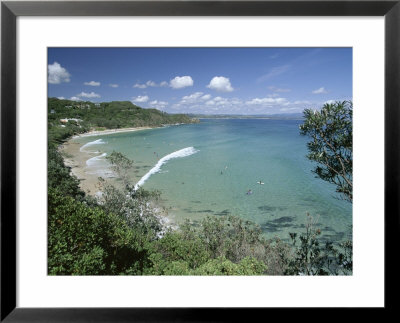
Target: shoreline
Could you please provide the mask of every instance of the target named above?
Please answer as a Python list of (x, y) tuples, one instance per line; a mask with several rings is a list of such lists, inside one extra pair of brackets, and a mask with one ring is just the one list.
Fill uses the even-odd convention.
[[(78, 138), (103, 135), (109, 135), (117, 133), (133, 132), (138, 131), (160, 128), (163, 127), (153, 127), (145, 126), (147, 127), (123, 128), (116, 129), (94, 130), (80, 134), (71, 137), (58, 147), (58, 149), (64, 161), (65, 166), (70, 167), (70, 173), (78, 179), (80, 188), (88, 195), (94, 196), (100, 191), (98, 175), (85, 172), (87, 166), (86, 161), (94, 156), (91, 154), (80, 150), (83, 144), (72, 141)], [(113, 177), (105, 179), (113, 181)]]
[[(166, 126), (160, 127), (139, 127), (131, 128), (109, 129), (97, 131), (91, 131), (78, 135), (73, 136), (58, 147), (58, 149), (64, 161), (65, 166), (70, 167), (70, 174), (75, 176), (79, 181), (79, 187), (88, 195), (95, 197), (102, 190), (100, 183), (98, 174), (91, 174), (86, 172), (85, 170), (87, 166), (86, 161), (93, 157), (93, 153), (82, 151), (80, 149), (84, 144), (72, 141), (75, 139), (83, 137), (87, 137), (101, 135), (110, 135), (116, 133), (130, 132), (153, 129), (165, 127)], [(165, 230), (169, 228), (176, 228), (176, 224), (170, 216), (166, 208), (157, 202), (153, 202), (152, 206), (155, 212), (160, 219)], [(113, 185), (119, 186), (116, 180), (116, 177), (106, 177), (105, 180)], [(138, 181), (142, 176), (134, 175), (133, 181)]]
[(124, 128), (111, 129), (99, 130), (91, 130), (91, 131), (80, 134), (75, 135), (70, 138), (67, 142), (73, 139), (79, 138), (82, 137), (87, 137), (101, 135), (105, 135), (117, 133), (131, 132), (145, 130), (160, 128), (163, 128), (161, 127), (151, 127), (147, 126), (145, 127)]
[[(89, 196), (96, 197), (99, 192), (101, 192), (101, 187), (98, 174), (92, 174), (85, 171), (87, 167), (86, 161), (94, 157), (92, 153), (79, 150), (84, 144), (73, 141), (74, 139), (99, 135), (107, 135), (117, 133), (130, 132), (153, 129), (163, 127), (136, 127), (134, 128), (108, 129), (97, 131), (92, 131), (71, 137), (57, 148), (64, 160), (64, 165), (70, 168), (70, 174), (76, 177), (79, 181), (79, 187)], [(177, 226), (169, 216), (167, 209), (158, 203), (152, 202), (155, 203), (152, 207), (160, 219), (165, 230), (169, 228), (174, 228)], [(116, 177), (106, 177), (105, 180), (113, 185), (119, 186)], [(140, 176), (135, 176), (131, 179), (135, 181), (140, 180)]]

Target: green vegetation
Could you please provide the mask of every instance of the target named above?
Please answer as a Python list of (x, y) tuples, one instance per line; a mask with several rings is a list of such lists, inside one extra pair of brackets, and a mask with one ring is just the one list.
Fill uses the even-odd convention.
[(309, 152), (307, 157), (318, 164), (314, 171), (320, 178), (336, 185), (336, 191), (342, 195), (346, 200), (351, 201), (353, 197), (352, 188), (352, 102), (344, 101), (331, 104), (325, 104), (320, 111), (308, 109), (304, 111), (305, 122), (300, 127), (301, 134), (310, 136), (313, 139), (307, 144)]
[(68, 124), (72, 123), (84, 129), (111, 129), (148, 126), (154, 127), (168, 124), (189, 123), (198, 122), (198, 120), (190, 118), (186, 115), (180, 114), (170, 114), (154, 109), (143, 109), (133, 104), (129, 101), (121, 101), (105, 102), (96, 104), (89, 101), (82, 101), (60, 100), (56, 98), (48, 98), (48, 118), (49, 126), (61, 126), (63, 123), (59, 120), (64, 119), (75, 119), (79, 120), (69, 120)]
[(112, 165), (111, 168), (117, 175), (122, 181), (124, 185), (128, 185), (129, 183), (129, 172), (133, 166), (133, 161), (130, 160), (120, 153), (115, 151), (114, 150), (111, 154), (106, 157), (106, 158), (110, 163)]
[(321, 246), (318, 237), (321, 233), (321, 230), (316, 227), (316, 223), (311, 216), (307, 213), (306, 232), (301, 234), (299, 238), (300, 242), (300, 246), (296, 246), (298, 242), (296, 233), (290, 233), (293, 248), (291, 252), (294, 252), (290, 258), (285, 274), (294, 275), (348, 275), (352, 273), (352, 241), (341, 242), (338, 247), (333, 247), (333, 243), (329, 241), (325, 243), (325, 246)]
[(145, 236), (134, 230), (130, 229), (126, 223), (118, 216), (108, 213), (97, 207), (90, 207), (86, 204), (75, 200), (54, 189), (49, 189), (48, 196), (48, 274), (53, 275), (115, 275), (140, 271), (141, 263), (146, 252), (144, 248), (147, 241)]
[[(350, 241), (335, 247), (329, 241), (322, 247), (318, 239), (320, 232), (310, 216), (306, 226), (306, 232), (299, 236), (300, 244), (296, 234), (291, 234), (292, 244), (276, 239), (266, 239), (258, 225), (232, 216), (208, 217), (196, 225), (187, 221), (177, 229), (169, 228), (157, 203), (161, 194), (156, 191), (135, 190), (128, 182), (128, 171), (134, 163), (119, 152), (113, 152), (108, 158), (113, 170), (121, 180), (123, 185), (114, 186), (100, 178), (102, 197), (85, 196), (79, 187), (79, 181), (70, 174), (70, 169), (65, 166), (57, 147), (69, 137), (96, 127), (109, 127), (116, 123), (123, 126), (151, 125), (176, 118), (156, 111), (143, 111), (129, 102), (100, 104), (100, 108), (95, 107), (93, 103), (49, 99), (48, 164), (48, 275), (317, 275), (328, 274), (337, 275), (352, 274), (352, 246)], [(59, 118), (78, 118), (64, 123)], [(112, 117), (108, 109), (115, 109), (116, 117)], [(190, 118), (182, 116), (180, 120), (191, 122)], [(67, 107), (73, 105), (90, 105), (83, 107)], [(110, 121), (106, 126), (100, 119)], [(121, 122), (126, 114), (131, 117)]]

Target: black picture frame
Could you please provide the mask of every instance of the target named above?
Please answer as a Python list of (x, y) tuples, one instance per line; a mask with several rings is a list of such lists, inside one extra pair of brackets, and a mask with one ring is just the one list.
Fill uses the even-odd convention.
[(265, 309), (238, 309), (216, 308), (212, 309), (162, 308), (64, 308), (60, 309), (40, 308), (17, 308), (16, 273), (16, 161), (16, 112), (16, 20), (18, 16), (384, 16), (385, 20), (385, 186), (385, 310), (395, 309), (396, 303), (393, 291), (399, 282), (394, 261), (398, 258), (397, 244), (394, 239), (399, 236), (399, 211), (400, 151), (399, 147), (400, 95), (400, 0), (320, 1), (274, 1), (264, 0), (262, 1), (99, 1), (66, 2), (50, 1), (5, 1), (1, 3), (1, 286), (1, 322), (139, 322), (234, 321), (240, 320), (241, 314), (249, 315), (248, 321), (258, 320), (258, 315), (265, 315)]

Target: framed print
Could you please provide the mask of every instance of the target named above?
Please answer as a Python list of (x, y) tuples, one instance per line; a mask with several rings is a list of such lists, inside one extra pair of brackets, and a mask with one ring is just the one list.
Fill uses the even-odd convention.
[[(235, 321), (238, 308), (251, 315), (269, 308), (330, 307), (370, 307), (392, 309), (394, 303), (389, 293), (397, 281), (393, 261), (398, 231), (399, 113), (399, 26), (400, 4), (396, 1), (205, 1), (41, 2), (2, 1), (2, 17), (1, 180), (1, 320), (6, 322), (33, 321)], [(189, 213), (190, 223), (183, 224)]]

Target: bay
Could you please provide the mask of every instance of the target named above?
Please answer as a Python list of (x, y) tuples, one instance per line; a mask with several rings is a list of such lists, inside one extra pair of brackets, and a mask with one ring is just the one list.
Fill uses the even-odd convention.
[(132, 171), (132, 185), (140, 181), (144, 189), (161, 191), (162, 200), (173, 222), (180, 223), (187, 218), (197, 222), (207, 215), (221, 216), (231, 214), (259, 224), (266, 236), (288, 239), (288, 232), (303, 232), (308, 212), (321, 230), (323, 238), (338, 241), (348, 238), (351, 232), (352, 216), (352, 203), (339, 199), (335, 191), (335, 186), (315, 177), (311, 170), (316, 166), (306, 158), (308, 138), (299, 135), (299, 126), (303, 120), (245, 119), (235, 119), (202, 119), (201, 123), (166, 127), (148, 130), (77, 138), (73, 140), (82, 144), (81, 150), (91, 154), (85, 172), (96, 173), (106, 178), (110, 173), (105, 156), (114, 150), (122, 153), (135, 162)]

